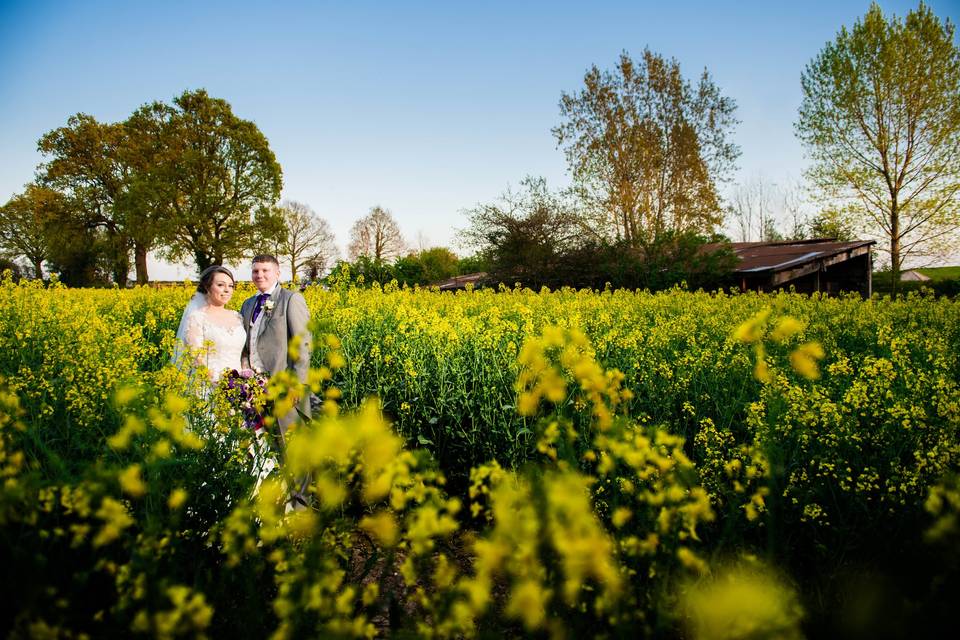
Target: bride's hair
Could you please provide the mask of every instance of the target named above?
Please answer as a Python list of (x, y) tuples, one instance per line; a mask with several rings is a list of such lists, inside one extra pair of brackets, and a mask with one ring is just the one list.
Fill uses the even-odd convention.
[(204, 294), (208, 293), (209, 289), (212, 284), (215, 274), (222, 273), (228, 276), (233, 284), (235, 285), (235, 280), (233, 274), (226, 268), (220, 265), (213, 265), (208, 267), (201, 272), (199, 282), (197, 287), (197, 291)]

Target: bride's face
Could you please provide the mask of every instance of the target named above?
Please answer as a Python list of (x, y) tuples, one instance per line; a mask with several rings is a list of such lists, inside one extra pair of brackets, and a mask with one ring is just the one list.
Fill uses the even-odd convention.
[(208, 303), (213, 306), (221, 307), (227, 304), (233, 295), (234, 285), (233, 281), (226, 274), (220, 273), (215, 273), (212, 282), (208, 289), (206, 296)]

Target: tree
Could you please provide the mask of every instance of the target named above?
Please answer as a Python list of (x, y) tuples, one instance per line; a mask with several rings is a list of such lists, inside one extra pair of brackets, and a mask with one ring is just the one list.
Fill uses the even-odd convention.
[(507, 190), (496, 202), (479, 205), (465, 213), (471, 225), (460, 232), (462, 243), (485, 256), (489, 268), (488, 275), (493, 280), (511, 284), (517, 282), (534, 287), (544, 284), (557, 268), (561, 259), (581, 241), (581, 218), (573, 207), (562, 195), (550, 191), (544, 178), (528, 176), (521, 181), (521, 191)]
[(417, 255), (418, 260), (422, 266), (424, 280), (426, 284), (442, 281), (458, 275), (459, 259), (455, 253), (446, 247), (434, 247), (429, 249), (421, 250)]
[(383, 261), (376, 261), (366, 255), (361, 255), (352, 263), (340, 260), (336, 262), (331, 272), (324, 280), (329, 287), (336, 288), (348, 283), (357, 283), (361, 280), (366, 287), (375, 283), (386, 284), (398, 278), (396, 265)]
[(147, 257), (149, 252), (163, 244), (170, 244), (175, 233), (172, 203), (176, 200), (176, 181), (172, 169), (175, 165), (176, 156), (180, 146), (170, 139), (172, 133), (169, 126), (171, 111), (167, 105), (157, 102), (141, 107), (124, 122), (127, 138), (123, 150), (123, 159), (130, 171), (126, 187), (118, 199), (119, 206), (133, 221), (128, 230), (133, 246), (134, 261), (138, 284), (144, 284), (149, 281)]
[(622, 52), (616, 72), (602, 72), (594, 65), (584, 76), (585, 89), (573, 94), (562, 93), (560, 107), (564, 122), (553, 130), (559, 146), (563, 147), (577, 189), (595, 220), (586, 226), (608, 240), (624, 239), (631, 247), (653, 242), (664, 231), (712, 231), (723, 218), (716, 184), (731, 170), (740, 150), (727, 138), (735, 122), (735, 102), (722, 95), (705, 70), (695, 86), (682, 77), (677, 60), (667, 60), (647, 49), (638, 63)]
[(788, 229), (786, 236), (788, 240), (801, 240), (808, 237), (810, 215), (809, 211), (810, 205), (809, 199), (804, 195), (804, 190), (798, 182), (789, 181), (780, 190), (780, 196), (779, 201), (782, 208), (782, 215), (781, 219), (786, 226), (783, 228)]
[(770, 182), (758, 174), (735, 186), (729, 197), (728, 222), (738, 242), (771, 242), (803, 239), (807, 232), (807, 203), (796, 183), (788, 182), (783, 185)]
[(705, 237), (691, 231), (676, 232), (664, 231), (652, 242), (641, 248), (631, 246), (623, 239), (613, 242), (591, 240), (581, 245), (564, 257), (557, 272), (558, 276), (549, 286), (567, 285), (582, 288), (602, 289), (609, 284), (614, 288), (662, 290), (685, 283), (690, 289), (702, 288), (710, 290), (730, 283), (730, 277), (738, 259), (727, 243), (717, 236)]
[(350, 231), (350, 241), (348, 252), (351, 260), (355, 260), (361, 256), (366, 256), (375, 262), (390, 261), (401, 256), (405, 248), (405, 243), (398, 225), (390, 211), (379, 206), (373, 206), (368, 215), (356, 221)]
[(490, 265), (489, 256), (483, 252), (478, 252), (459, 258), (457, 265), (456, 272), (458, 275), (479, 273), (489, 271)]
[(61, 282), (72, 287), (100, 286), (109, 283), (108, 273), (116, 264), (109, 259), (111, 240), (106, 238), (106, 232), (99, 228), (91, 228), (84, 224), (79, 215), (67, 215), (58, 220), (53, 231), (48, 235), (49, 243), (48, 271), (57, 273)]
[(450, 249), (443, 247), (435, 247), (411, 253), (396, 260), (393, 266), (399, 282), (411, 285), (419, 284), (423, 285), (436, 283), (450, 278), (458, 274), (459, 258)]
[(318, 216), (308, 205), (296, 201), (286, 200), (276, 209), (283, 220), (284, 232), (279, 242), (277, 253), (289, 259), (293, 279), (296, 279), (298, 271), (301, 267), (307, 267), (311, 273), (311, 280), (316, 279), (337, 256), (338, 252), (335, 242), (335, 238), (328, 222)]
[(58, 192), (29, 183), (23, 193), (13, 196), (0, 210), (0, 250), (14, 258), (25, 258), (31, 266), (34, 278), (43, 278), (43, 263), (50, 258), (50, 244), (48, 238), (50, 227), (64, 215), (65, 207), (62, 196)]
[(809, 235), (814, 238), (828, 238), (840, 241), (853, 241), (855, 237), (851, 212), (847, 210), (832, 208), (826, 208), (810, 219), (808, 223)]
[(172, 233), (164, 256), (175, 261), (191, 255), (199, 271), (213, 264), (243, 260), (255, 248), (267, 229), (278, 233), (280, 224), (272, 207), (279, 197), (282, 186), (281, 169), (266, 138), (254, 123), (237, 117), (225, 100), (210, 97), (205, 90), (183, 92), (166, 111), (165, 138), (168, 146), (165, 154), (166, 164), (162, 172), (171, 181), (166, 203), (171, 213)]
[(39, 166), (38, 180), (41, 185), (60, 191), (69, 201), (68, 210), (76, 216), (65, 228), (103, 229), (101, 245), (109, 256), (110, 268), (115, 282), (121, 286), (125, 285), (130, 268), (129, 255), (132, 248), (130, 230), (138, 221), (129, 215), (130, 211), (118, 205), (127, 186), (130, 170), (123, 158), (127, 132), (121, 124), (105, 124), (86, 114), (78, 114), (68, 119), (67, 125), (45, 134), (38, 143), (38, 150), (50, 159)]
[(394, 278), (401, 284), (406, 284), (411, 286), (427, 283), (423, 265), (418, 258), (417, 253), (411, 253), (406, 256), (398, 258), (392, 265), (392, 273)]
[(738, 241), (747, 242), (757, 241), (761, 242), (770, 241), (770, 232), (776, 230), (775, 211), (777, 196), (776, 188), (758, 175), (738, 185), (734, 190), (730, 198), (729, 213), (736, 226)]
[(954, 43), (954, 25), (941, 21), (922, 3), (903, 20), (894, 16), (888, 21), (876, 3), (849, 31), (844, 26), (833, 41), (826, 44), (801, 75), (802, 99), (795, 131), (814, 161), (808, 175), (828, 200), (849, 211), (855, 204), (861, 229), (886, 240), (895, 283), (906, 257), (941, 253), (957, 243), (960, 218), (958, 210), (960, 183), (960, 50)]
[(130, 266), (130, 253), (133, 252), (138, 283), (148, 282), (147, 254), (159, 242), (169, 238), (171, 230), (170, 203), (174, 181), (166, 169), (171, 151), (166, 129), (167, 108), (159, 102), (139, 109), (123, 123), (101, 123), (91, 116), (82, 114), (71, 117), (65, 126), (50, 132), (41, 138), (38, 148), (51, 159), (40, 166), (40, 179), (45, 184), (62, 191), (71, 201), (70, 209), (79, 216), (74, 222), (89, 228), (103, 230), (99, 245), (108, 261), (116, 283), (125, 284)]

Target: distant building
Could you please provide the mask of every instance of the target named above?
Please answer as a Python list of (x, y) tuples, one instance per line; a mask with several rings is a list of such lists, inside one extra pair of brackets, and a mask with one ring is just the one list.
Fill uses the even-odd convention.
[[(738, 287), (742, 291), (772, 291), (792, 288), (801, 293), (821, 292), (831, 294), (856, 291), (866, 298), (872, 294), (872, 261), (871, 248), (876, 242), (872, 240), (840, 242), (829, 239), (778, 242), (751, 242), (730, 244), (739, 261), (734, 271), (730, 285)], [(484, 283), (487, 273), (473, 273), (459, 276), (434, 284), (442, 290), (464, 289), (469, 284), (476, 285)], [(703, 247), (704, 251), (716, 250), (726, 245), (708, 244)]]
[(433, 283), (429, 286), (436, 286), (442, 291), (452, 291), (465, 289), (468, 284), (476, 286), (486, 278), (487, 272), (478, 272), (469, 274), (459, 275), (437, 283)]
[[(871, 248), (875, 241), (869, 240), (838, 242), (831, 239), (813, 239), (797, 241), (731, 243), (739, 261), (734, 273), (735, 284), (742, 291), (754, 290), (767, 292), (793, 287), (797, 292), (806, 293), (822, 292), (829, 294), (844, 292), (858, 292), (865, 297), (872, 295), (872, 261)], [(721, 245), (707, 245), (715, 248)]]

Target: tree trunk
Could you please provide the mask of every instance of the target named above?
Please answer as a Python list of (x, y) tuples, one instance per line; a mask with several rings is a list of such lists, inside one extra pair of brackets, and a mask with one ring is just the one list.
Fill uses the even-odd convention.
[(900, 247), (899, 214), (896, 199), (891, 204), (890, 219), (891, 225), (890, 244), (891, 266), (891, 284), (892, 292), (895, 297), (898, 292), (900, 276)]
[(33, 264), (34, 274), (34, 278), (39, 280), (43, 280), (42, 259), (34, 259)]
[(196, 266), (197, 264), (198, 273), (202, 271), (213, 264), (211, 257), (205, 251), (199, 250), (194, 250)]
[(137, 276), (137, 283), (141, 285), (147, 284), (149, 280), (147, 262), (147, 248), (144, 244), (137, 242), (134, 247), (135, 261), (135, 268)]
[(129, 261), (125, 260), (119, 260), (114, 263), (113, 274), (114, 282), (121, 288), (126, 288), (129, 274)]
[(130, 264), (129, 255), (131, 247), (130, 240), (124, 235), (113, 229), (107, 228), (107, 234), (108, 244), (104, 247), (105, 249), (111, 275), (118, 287), (125, 288), (129, 278)]

